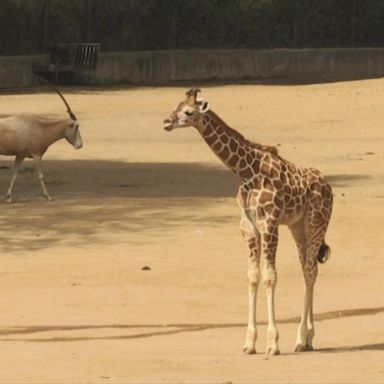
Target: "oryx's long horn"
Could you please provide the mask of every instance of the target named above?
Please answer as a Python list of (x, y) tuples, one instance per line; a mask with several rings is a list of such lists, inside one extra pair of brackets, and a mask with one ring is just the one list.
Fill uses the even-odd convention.
[(34, 74), (34, 77), (51, 87), (52, 89), (56, 91), (63, 101), (67, 108), (67, 111), (71, 119), (77, 121), (77, 119), (75, 115), (72, 111), (68, 103), (62, 94), (52, 83), (47, 80), (43, 78), (38, 75)]
[(198, 93), (202, 91), (201, 90), (196, 88), (191, 88), (190, 90), (186, 92), (187, 98), (187, 100), (186, 100), (188, 104), (193, 105), (196, 103), (196, 98)]

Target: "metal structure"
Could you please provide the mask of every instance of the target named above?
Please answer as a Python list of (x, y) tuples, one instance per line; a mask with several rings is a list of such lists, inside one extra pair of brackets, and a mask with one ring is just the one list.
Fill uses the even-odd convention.
[(33, 68), (33, 72), (38, 75), (56, 84), (84, 84), (92, 82), (97, 65), (100, 48), (100, 44), (96, 43), (84, 43), (80, 44), (56, 44), (51, 46), (49, 52), (49, 64), (34, 64)]

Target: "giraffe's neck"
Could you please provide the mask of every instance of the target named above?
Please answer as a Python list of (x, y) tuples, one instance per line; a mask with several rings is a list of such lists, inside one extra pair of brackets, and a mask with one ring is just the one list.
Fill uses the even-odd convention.
[(263, 155), (257, 144), (254, 144), (245, 139), (241, 134), (228, 126), (212, 111), (208, 111), (196, 122), (195, 126), (214, 153), (218, 156), (220, 160), (243, 179), (248, 179), (254, 174), (253, 167), (259, 168), (258, 163)]

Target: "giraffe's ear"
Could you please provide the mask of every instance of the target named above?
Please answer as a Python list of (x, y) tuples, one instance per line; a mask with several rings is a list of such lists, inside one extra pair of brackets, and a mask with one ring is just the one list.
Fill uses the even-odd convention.
[(201, 113), (206, 113), (210, 108), (210, 102), (206, 101), (201, 101), (201, 103), (200, 103), (198, 108)]

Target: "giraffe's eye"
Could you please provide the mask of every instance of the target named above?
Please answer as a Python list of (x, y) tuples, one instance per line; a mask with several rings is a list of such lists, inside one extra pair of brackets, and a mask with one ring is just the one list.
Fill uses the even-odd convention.
[(184, 113), (188, 116), (192, 116), (193, 114), (193, 112), (189, 111), (185, 111)]

